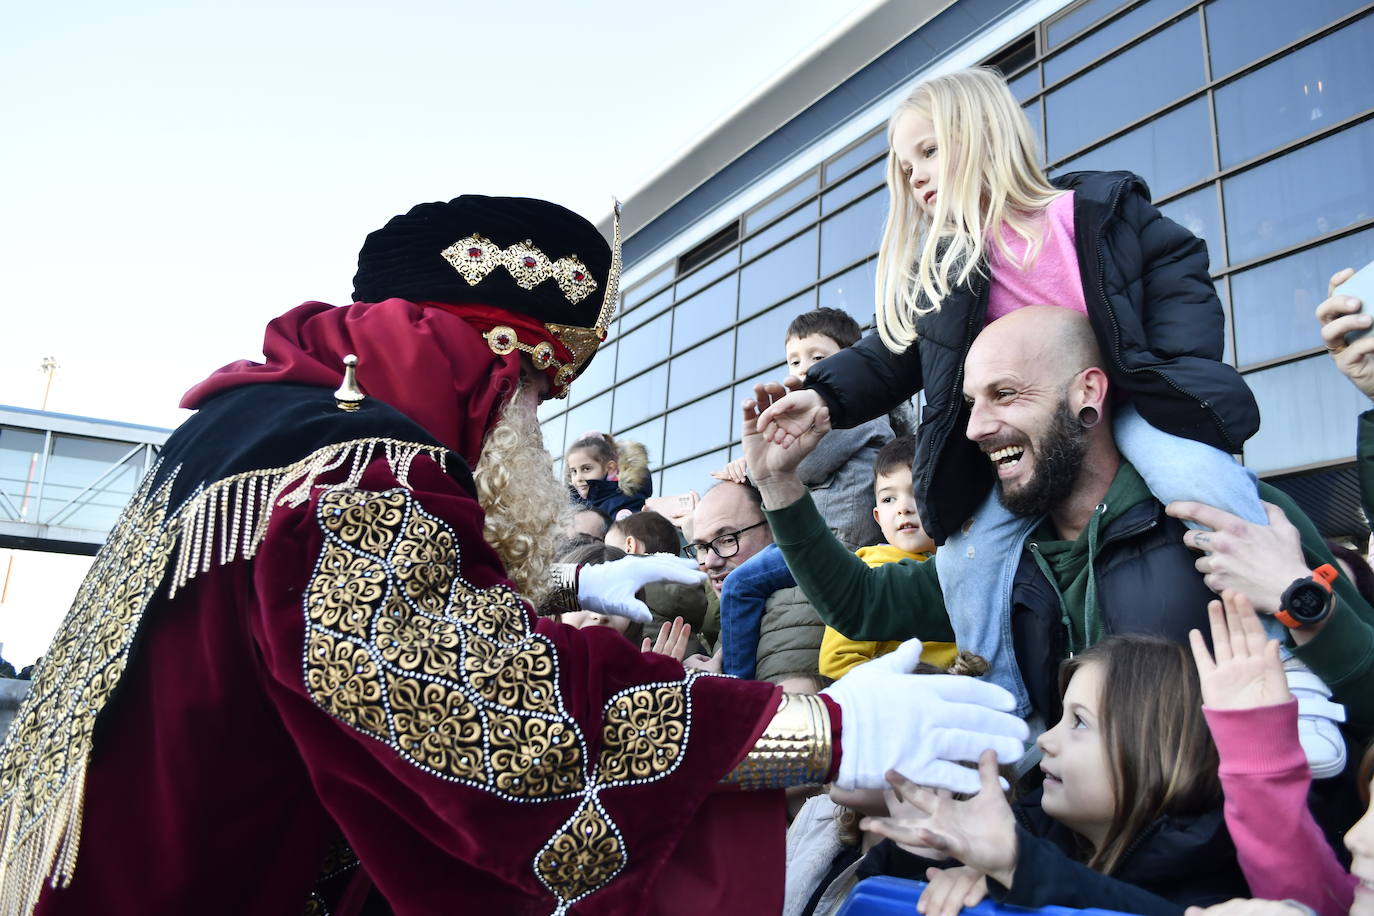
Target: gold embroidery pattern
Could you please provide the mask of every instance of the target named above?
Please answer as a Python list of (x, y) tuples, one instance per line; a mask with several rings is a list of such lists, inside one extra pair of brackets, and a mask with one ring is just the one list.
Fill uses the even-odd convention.
[[(0, 753), (0, 913), (31, 912), (45, 884), (67, 886), (74, 872), (80, 840), (86, 768), (92, 751), (95, 722), (119, 683), (145, 612), (164, 582), (169, 596), (208, 569), (255, 556), (276, 506), (301, 504), (322, 474), (336, 474), (342, 479), (334, 487), (355, 487), (371, 459), (380, 455), (403, 486), (414, 458), (426, 454), (442, 466), (448, 453), (442, 447), (375, 437), (328, 445), (289, 465), (245, 472), (202, 486), (173, 510), (168, 509), (175, 470), (153, 491), (163, 467), (151, 470), (121, 515), (82, 584), (70, 610), (36, 672), (30, 695), (21, 707)], [(359, 622), (351, 615), (352, 595), (321, 589), (325, 606), (332, 607), (336, 625), (356, 630)], [(376, 586), (365, 567), (332, 569), (337, 587), (367, 594)], [(383, 512), (383, 507), (359, 503), (350, 524), (369, 538), (385, 535), (369, 512)], [(342, 668), (353, 655), (349, 647), (320, 643), (335, 668)], [(359, 707), (359, 722), (384, 732), (384, 724), (368, 720)]]
[(604, 786), (637, 784), (654, 781), (674, 770), (682, 758), (688, 728), (690, 700), (684, 683), (673, 683), (653, 686), (630, 688), (615, 695), (606, 705), (603, 728), (603, 741), (598, 780)]
[[(150, 473), (123, 512), (80, 589), (72, 608), (36, 672), (29, 699), (23, 704), (0, 757), (0, 817), (5, 841), (1, 861), (6, 873), (0, 910), (27, 913), (35, 903), (43, 876), (51, 873), (55, 884), (66, 886), (74, 869), (86, 762), (89, 758), (96, 717), (121, 679), (140, 618), (164, 577), (176, 539), (177, 526), (166, 524), (171, 478), (150, 494), (153, 477)], [(38, 886), (29, 887), (28, 875), (38, 874)]]
[(598, 286), (583, 262), (574, 254), (553, 261), (528, 239), (504, 248), (477, 233), (454, 242), (440, 253), (469, 284), (474, 286), (499, 267), (505, 267), (518, 286), (527, 290), (549, 279), (555, 280), (564, 296), (571, 304), (576, 304), (593, 292)]
[(690, 730), (692, 675), (682, 680), (622, 689), (605, 703), (601, 751), (592, 771), (585, 737), (564, 705), (559, 688), (557, 658), (550, 643), (531, 630), (525, 604), (507, 587), (478, 588), (462, 580), (456, 538), (446, 524), (422, 510), (406, 490), (381, 491), (333, 490), (321, 498), (316, 516), (326, 539), (303, 600), (307, 631), (303, 661), (306, 686), (315, 702), (336, 718), (395, 749), (409, 763), (439, 777), (527, 804), (579, 799), (574, 812), (534, 856), (532, 870), (558, 901), (558, 915), (620, 874), (629, 860), (625, 840), (602, 804), (598, 793), (611, 788), (654, 781), (671, 773), (683, 758)]
[(509, 588), (478, 589), (461, 579), (456, 538), (448, 526), (419, 507), (408, 492), (397, 489), (378, 493), (354, 490), (329, 492), (320, 500), (317, 516), (326, 540), (304, 598), (307, 632), (304, 663), (305, 683), (314, 700), (328, 712), (362, 732), (389, 744), (412, 764), (442, 778), (481, 788), (518, 802), (574, 796), (585, 788), (585, 742), (558, 696), (556, 659), (549, 645), (529, 630), (526, 607)]
[(585, 801), (536, 856), (535, 868), (540, 880), (562, 898), (565, 903), (557, 912), (564, 913), (566, 907), (609, 882), (627, 863), (625, 840), (594, 796)]

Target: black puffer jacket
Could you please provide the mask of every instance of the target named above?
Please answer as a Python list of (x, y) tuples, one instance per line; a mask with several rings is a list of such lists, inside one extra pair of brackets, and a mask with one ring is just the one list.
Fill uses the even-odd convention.
[[(1223, 363), (1223, 310), (1209, 276), (1206, 244), (1154, 208), (1143, 180), (1127, 172), (1075, 172), (1054, 178), (1055, 186), (1074, 190), (1075, 239), (1087, 308), (1115, 393), (1135, 404), (1141, 415), (1157, 428), (1235, 453), (1259, 427), (1259, 414), (1252, 392), (1234, 368)], [(926, 391), (914, 468), (922, 524), (939, 544), (968, 517), (994, 484), (992, 465), (964, 435), (968, 417), (962, 398), (963, 364), (970, 345), (985, 324), (988, 284), (986, 277), (976, 277), (918, 320), (918, 341), (900, 355), (889, 351), (875, 332), (807, 371), (806, 386), (817, 390), (829, 406), (832, 424), (845, 429), (879, 415), (920, 390)]]

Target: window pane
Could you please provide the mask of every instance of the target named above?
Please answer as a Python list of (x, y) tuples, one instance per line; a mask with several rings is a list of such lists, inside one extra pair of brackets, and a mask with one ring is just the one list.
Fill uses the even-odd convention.
[(1035, 140), (1035, 152), (1037, 162), (1044, 163), (1046, 160), (1044, 154), (1045, 147), (1042, 110), (1042, 102), (1038, 100), (1022, 107), (1029, 122), (1032, 135)]
[(617, 378), (622, 379), (630, 377), (657, 361), (666, 358), (669, 354), (671, 313), (654, 320), (633, 332), (625, 335), (620, 340), (617, 371)]
[(664, 470), (662, 476), (659, 492), (670, 495), (684, 492), (688, 490), (704, 491), (717, 481), (709, 476), (712, 471), (720, 469), (728, 462), (728, 450), (722, 449), (716, 452)]
[(816, 220), (819, 214), (819, 200), (813, 200), (757, 235), (744, 242), (742, 248), (742, 258), (746, 260), (772, 247), (785, 238), (798, 232), (807, 225)]
[(1216, 0), (1206, 6), (1208, 37), (1214, 78), (1219, 78), (1272, 51), (1316, 30), (1359, 6), (1355, 0), (1302, 0), (1298, 2), (1278, 0)]
[(606, 432), (611, 426), (611, 397), (609, 393), (593, 399), (569, 411), (567, 415), (566, 437), (569, 443), (588, 432)]
[(830, 183), (840, 178), (861, 164), (886, 151), (887, 147), (886, 129), (880, 129), (853, 148), (834, 158), (825, 168), (825, 180)]
[(809, 292), (774, 308), (740, 326), (735, 366), (737, 375), (753, 372), (785, 360), (785, 336), (787, 327), (796, 316), (815, 307), (815, 292)]
[(1213, 271), (1226, 263), (1225, 254), (1221, 239), (1215, 186), (1210, 184), (1159, 208), (1163, 214), (1186, 228), (1207, 243), (1210, 267)]
[(672, 287), (668, 287), (647, 301), (624, 314), (621, 319), (622, 331), (629, 331), (659, 314), (672, 300), (673, 291)]
[(620, 342), (614, 341), (600, 346), (590, 364), (578, 378), (570, 385), (570, 396), (587, 399), (609, 390), (613, 382), (615, 374), (616, 354)]
[(1048, 47), (1056, 46), (1111, 13), (1122, 5), (1121, 0), (1088, 0), (1088, 1), (1047, 26), (1046, 33)]
[(1233, 165), (1369, 108), (1374, 100), (1368, 88), (1374, 84), (1374, 58), (1367, 51), (1374, 38), (1374, 17), (1366, 17), (1319, 41), (1298, 50), (1216, 91), (1217, 122), (1223, 166)]
[(662, 416), (646, 423), (621, 431), (614, 432), (614, 436), (618, 439), (640, 442), (647, 449), (649, 467), (653, 469), (662, 465), (662, 451), (664, 420)]
[(826, 275), (877, 252), (882, 233), (888, 200), (886, 190), (880, 190), (861, 200), (840, 213), (821, 222), (821, 274)]
[(635, 424), (663, 410), (665, 406), (668, 368), (665, 364), (629, 382), (619, 385), (615, 390), (615, 397), (613, 427), (620, 428)]
[(1317, 305), (1325, 299), (1330, 276), (1345, 267), (1359, 268), (1374, 259), (1374, 229), (1368, 229), (1233, 275), (1231, 281), (1236, 308), (1236, 338), (1239, 363), (1244, 365), (1280, 357), (1321, 344), (1314, 314)]
[(744, 228), (745, 233), (759, 229), (770, 220), (780, 215), (812, 194), (819, 188), (819, 172), (812, 172), (745, 217)]
[[(42, 434), (9, 428), (0, 428), (0, 518), (18, 521), (24, 520), (33, 521), (37, 519), (37, 508), (32, 498), (37, 492), (45, 438)], [(26, 503), (26, 493), (30, 497)]]
[(1109, 51), (1136, 37), (1186, 6), (1190, 6), (1193, 0), (1150, 0), (1101, 28), (1045, 61), (1045, 81), (1052, 84), (1064, 78)]
[(740, 304), (739, 313), (741, 317), (754, 314), (802, 287), (814, 282), (817, 276), (817, 230), (813, 229), (741, 269), (740, 276)]
[(875, 282), (876, 260), (870, 260), (824, 283), (820, 288), (819, 302), (820, 306), (843, 310), (856, 320), (861, 327), (874, 323), (875, 310)]
[(557, 457), (565, 453), (568, 444), (565, 440), (567, 414), (561, 414), (557, 417), (541, 424), (542, 437), (546, 448)]
[(737, 276), (733, 275), (708, 288), (685, 302), (680, 303), (674, 308), (673, 351), (677, 352), (733, 324), (735, 319)]
[(627, 308), (631, 307), (643, 301), (673, 279), (675, 268), (675, 263), (671, 262), (637, 285), (634, 289), (625, 295), (625, 304)]
[[(1201, 85), (1204, 76), (1199, 25), (1195, 16), (1189, 16), (1046, 95), (1049, 154), (1051, 161), (1077, 150), (1122, 124), (1137, 119)], [(1110, 87), (1108, 104), (1104, 101), (1105, 87)]]
[(1332, 360), (1324, 355), (1249, 374), (1245, 377), (1258, 401), (1262, 415), (1267, 421), (1245, 447), (1245, 463), (1259, 473), (1305, 465), (1316, 462), (1353, 457), (1355, 441), (1355, 416), (1369, 408), (1369, 399), (1359, 392), (1336, 368)]
[(728, 389), (667, 414), (664, 450), (665, 463), (674, 461), (716, 446), (724, 447), (728, 445), (731, 394)]
[(873, 163), (822, 195), (821, 200), (822, 213), (830, 214), (851, 200), (878, 187), (885, 186), (887, 162), (885, 158)]
[(669, 389), (669, 405), (677, 405), (726, 384), (733, 376), (732, 370), (734, 354), (734, 331), (729, 331), (702, 345), (675, 357), (671, 362)]
[(1009, 87), (1014, 97), (1019, 101), (1023, 101), (1038, 91), (1041, 87), (1040, 75), (1038, 66), (1033, 66), (1018, 76), (1008, 81)]
[(1080, 170), (1130, 170), (1144, 177), (1155, 195), (1160, 196), (1205, 177), (1213, 172), (1211, 131), (1205, 98), (1199, 98), (1112, 141), (1071, 160), (1056, 168), (1056, 174)]
[(724, 274), (738, 263), (739, 255), (739, 246), (734, 246), (694, 271), (688, 276), (678, 282), (676, 289), (676, 298), (680, 301)]
[(1374, 215), (1374, 175), (1366, 165), (1374, 160), (1374, 122), (1365, 122), (1224, 181), (1228, 239), (1232, 262), (1240, 262), (1344, 227)]

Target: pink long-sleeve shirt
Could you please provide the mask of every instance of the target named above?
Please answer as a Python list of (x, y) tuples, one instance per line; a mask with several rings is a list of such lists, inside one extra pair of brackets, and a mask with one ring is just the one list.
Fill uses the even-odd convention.
[(1293, 900), (1311, 907), (1320, 916), (1347, 916), (1357, 881), (1342, 868), (1306, 805), (1311, 779), (1310, 770), (1298, 737), (1296, 700), (1284, 704), (1241, 710), (1203, 709), (1220, 756), (1219, 772), (1225, 795), (1224, 810), (1226, 823), (1237, 850), (1239, 864), (1255, 897), (1270, 900)]

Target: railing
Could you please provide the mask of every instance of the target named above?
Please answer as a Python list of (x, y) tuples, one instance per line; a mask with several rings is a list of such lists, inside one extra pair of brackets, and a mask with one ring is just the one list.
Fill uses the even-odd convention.
[[(927, 885), (923, 882), (880, 876), (862, 880), (854, 889), (837, 912), (837, 916), (909, 916), (916, 912), (916, 903)], [(1047, 906), (1039, 908), (1026, 908), (1001, 904), (985, 899), (976, 905), (962, 909), (962, 916), (1029, 916), (1034, 913), (1043, 916), (1123, 916), (1116, 911), (1095, 908), (1077, 909), (1058, 906)]]
[(92, 555), (103, 542), (122, 509), (156, 459), (171, 430), (11, 407), (0, 406), (0, 546)]

